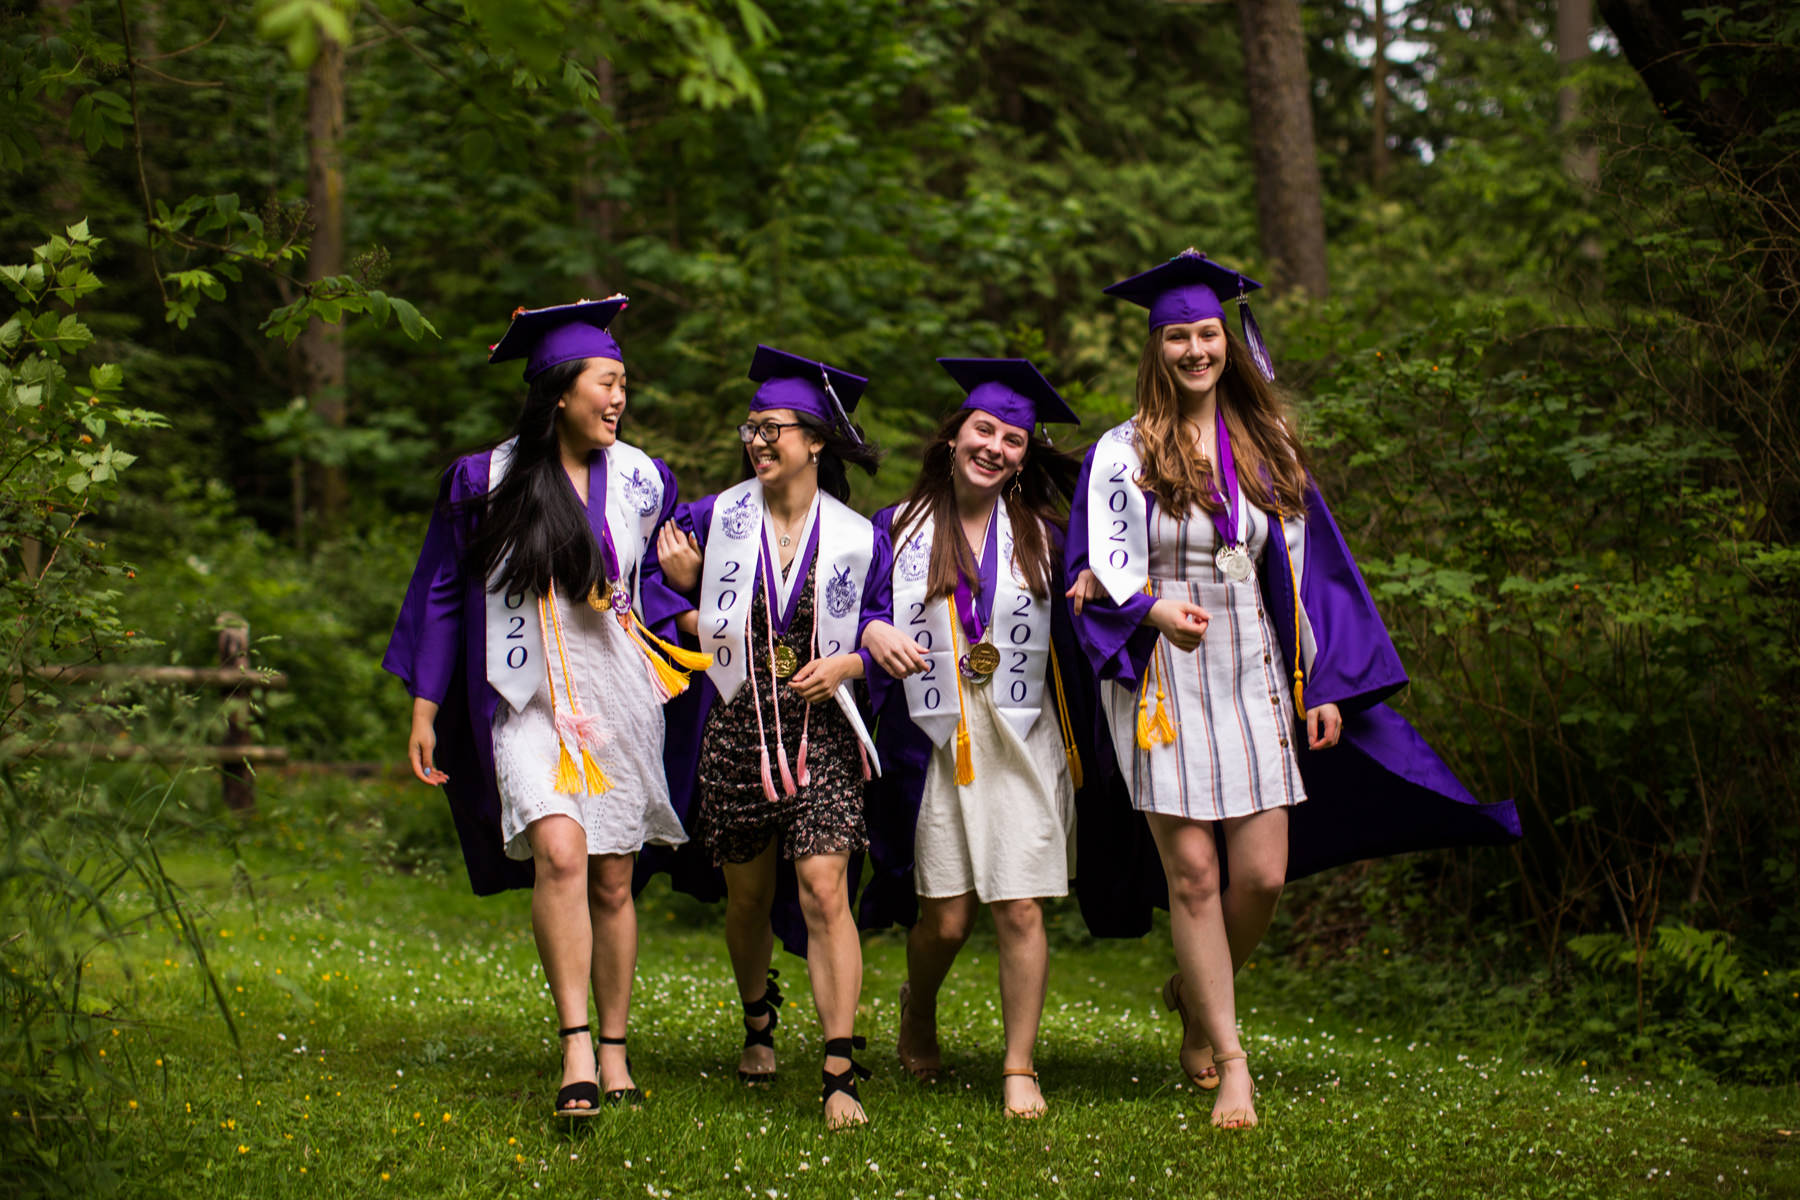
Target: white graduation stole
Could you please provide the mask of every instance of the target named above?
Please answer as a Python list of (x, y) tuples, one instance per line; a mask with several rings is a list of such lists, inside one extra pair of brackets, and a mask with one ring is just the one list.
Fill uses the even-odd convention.
[[(503, 592), (497, 589), (506, 564), (504, 560), (489, 578), (485, 601), (486, 678), (491, 686), (518, 712), (524, 709), (545, 677), (546, 661), (536, 593), (527, 591)], [(627, 581), (640, 615), (639, 584), (643, 549), (654, 530), (662, 503), (662, 478), (648, 454), (618, 440), (602, 452), (606, 466), (606, 507), (602, 516), (611, 535), (621, 579)], [(516, 438), (495, 447), (490, 460), (488, 492), (498, 487), (509, 469)]]
[(1123, 604), (1131, 595), (1142, 590), (1148, 578), (1148, 500), (1136, 481), (1143, 467), (1135, 445), (1135, 420), (1130, 420), (1106, 432), (1095, 445), (1089, 473), (1086, 503), (1089, 567), (1115, 603)]
[[(896, 624), (927, 655), (927, 669), (904, 679), (909, 716), (938, 747), (947, 744), (958, 723), (956, 679), (959, 658), (953, 623), (954, 601), (947, 597), (925, 598), (934, 526), (928, 513), (911, 526), (896, 552), (893, 573), (893, 593)], [(996, 506), (997, 538), (996, 592), (986, 638), (1001, 652), (1001, 662), (988, 683), (996, 709), (1022, 739), (1040, 716), (1051, 634), (1051, 599), (1034, 595), (1014, 558), (1014, 541), (1009, 507), (1002, 502)]]
[[(748, 617), (758, 576), (763, 524), (762, 485), (754, 477), (721, 492), (715, 500), (704, 555), (698, 620), (700, 648), (714, 656), (707, 672), (723, 704), (730, 702), (743, 686), (752, 654)], [(863, 592), (873, 553), (873, 530), (868, 520), (821, 491), (817, 497), (818, 545), (814, 567), (814, 610), (818, 656), (855, 652)], [(834, 696), (870, 757), (876, 774), (880, 770), (873, 743), (858, 710), (847, 683)], [(773, 611), (781, 597), (766, 597)]]

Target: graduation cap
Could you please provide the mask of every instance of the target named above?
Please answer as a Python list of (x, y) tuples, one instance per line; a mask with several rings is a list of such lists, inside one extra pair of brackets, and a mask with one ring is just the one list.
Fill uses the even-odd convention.
[(810, 415), (828, 428), (841, 427), (846, 436), (860, 445), (863, 441), (852, 424), (849, 415), (854, 410), (868, 383), (867, 379), (833, 366), (759, 344), (748, 374), (749, 379), (762, 384), (751, 401), (750, 412), (774, 409), (789, 409)]
[(1248, 294), (1263, 285), (1232, 269), (1209, 259), (1191, 246), (1166, 262), (1103, 289), (1107, 294), (1117, 296), (1149, 310), (1149, 325), (1152, 330), (1165, 325), (1194, 322), (1211, 318), (1224, 322), (1224, 300), (1238, 303), (1246, 343), (1257, 366), (1267, 380), (1275, 379), (1271, 356), (1248, 304)]
[(537, 309), (515, 308), (511, 324), (499, 342), (491, 350), (488, 362), (495, 363), (526, 357), (525, 379), (529, 381), (545, 369), (563, 362), (592, 357), (624, 360), (619, 345), (607, 329), (612, 319), (627, 306), (627, 298), (621, 293), (600, 301), (583, 300), (573, 303)]
[(968, 394), (963, 407), (986, 412), (1004, 422), (1031, 431), (1040, 423), (1079, 423), (1079, 419), (1052, 386), (1029, 360), (1021, 358), (937, 358), (938, 362)]

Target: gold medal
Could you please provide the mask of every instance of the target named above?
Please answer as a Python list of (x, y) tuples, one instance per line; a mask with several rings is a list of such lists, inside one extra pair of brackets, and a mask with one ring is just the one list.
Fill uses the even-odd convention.
[(971, 646), (967, 656), (972, 672), (979, 676), (987, 676), (995, 672), (1001, 664), (1001, 654), (991, 642), (981, 641)]
[(602, 583), (591, 586), (587, 601), (594, 610), (604, 612), (610, 608), (610, 601), (613, 588), (611, 581), (607, 580)]
[(774, 675), (779, 679), (786, 680), (795, 673), (799, 665), (798, 656), (792, 648), (784, 644), (778, 644), (771, 655), (771, 665)]

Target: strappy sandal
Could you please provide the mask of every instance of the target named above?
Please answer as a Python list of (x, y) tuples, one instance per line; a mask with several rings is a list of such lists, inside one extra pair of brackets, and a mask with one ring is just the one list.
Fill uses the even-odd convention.
[[(554, 1115), (560, 1118), (584, 1119), (596, 1116), (599, 1110), (600, 1093), (597, 1081), (580, 1081), (563, 1086), (556, 1095)], [(590, 1031), (590, 1025), (584, 1024), (579, 1026), (561, 1029), (557, 1032), (560, 1040)], [(586, 1100), (587, 1107), (576, 1107), (576, 1102)]]
[[(835, 1092), (845, 1094), (861, 1108), (861, 1102), (856, 1085), (856, 1079), (871, 1079), (872, 1071), (856, 1062), (852, 1056), (853, 1051), (866, 1048), (866, 1038), (859, 1036), (828, 1039), (825, 1043), (825, 1057), (843, 1057), (849, 1061), (849, 1067), (841, 1072), (822, 1071), (822, 1084), (821, 1099), (822, 1107)], [(833, 1130), (868, 1123), (865, 1111), (861, 1120), (845, 1119), (829, 1125)]]
[[(1009, 1118), (1032, 1120), (1044, 1117), (1047, 1113), (1047, 1102), (1043, 1102), (1040, 1089), (1040, 1102), (1045, 1103), (1045, 1107), (1034, 1109), (1021, 1109), (1003, 1104), (1004, 1115)], [(1029, 1077), (1035, 1083), (1038, 1079), (1038, 1074), (1033, 1068), (1003, 1068), (1001, 1077)]]
[[(759, 1000), (742, 1003), (745, 1030), (743, 1046), (746, 1050), (756, 1046), (762, 1046), (774, 1049), (773, 1032), (779, 1024), (779, 1011), (784, 1001), (778, 986), (779, 971), (772, 968), (768, 971), (765, 991)], [(738, 1080), (749, 1085), (761, 1085), (773, 1083), (777, 1077), (778, 1071), (754, 1072), (738, 1068), (737, 1073)], [(749, 1021), (765, 1015), (769, 1017), (768, 1023), (759, 1028), (751, 1025)]]
[[(1182, 988), (1180, 972), (1174, 972), (1165, 982), (1162, 988), (1162, 1000), (1168, 1010), (1177, 1013), (1182, 1024), (1183, 1044), (1185, 1050), (1190, 1020), (1181, 992)], [(1202, 1068), (1197, 1071), (1189, 1072), (1183, 1062), (1182, 1070), (1196, 1087), (1208, 1091), (1217, 1089), (1220, 1085), (1220, 1078), (1215, 1065)], [(1205, 1051), (1210, 1055), (1212, 1047), (1208, 1046)]]
[(920, 1056), (908, 1054), (901, 1044), (901, 1035), (904, 1030), (911, 1003), (910, 982), (905, 982), (899, 988), (899, 1025), (896, 1038), (896, 1052), (903, 1069), (916, 1080), (922, 1083), (937, 1083), (942, 1070), (941, 1062), (933, 1063)]
[[(1252, 1078), (1251, 1083), (1251, 1092), (1252, 1100), (1247, 1107), (1226, 1112), (1222, 1114), (1215, 1110), (1211, 1122), (1216, 1129), (1235, 1130), (1255, 1127), (1259, 1122), (1254, 1107), (1253, 1099), (1256, 1089)], [(1214, 1063), (1245, 1062), (1245, 1069), (1248, 1074), (1247, 1054), (1241, 1051), (1214, 1055)]]
[[(604, 1093), (604, 1100), (609, 1107), (641, 1107), (644, 1097), (642, 1091), (635, 1086), (610, 1090)], [(624, 1046), (628, 1040), (624, 1037), (615, 1038), (602, 1036), (595, 1039), (598, 1044)], [(627, 1052), (626, 1063), (628, 1073), (631, 1069), (630, 1056)]]

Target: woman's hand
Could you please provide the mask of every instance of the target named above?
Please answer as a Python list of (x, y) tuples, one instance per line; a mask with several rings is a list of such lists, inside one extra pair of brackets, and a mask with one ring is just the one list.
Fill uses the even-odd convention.
[(869, 651), (874, 662), (893, 679), (900, 679), (924, 671), (927, 666), (927, 657), (915, 642), (884, 621), (871, 621), (865, 628), (862, 638), (862, 648)]
[(1102, 589), (1091, 569), (1084, 568), (1078, 575), (1073, 585), (1066, 591), (1065, 596), (1072, 601), (1073, 614), (1081, 615), (1085, 601), (1098, 599), (1102, 594)]
[(410, 765), (415, 776), (426, 784), (436, 786), (447, 782), (449, 776), (436, 768), (433, 762), (436, 741), (434, 723), (439, 704), (422, 698), (415, 698), (413, 702), (412, 719), (408, 750)]
[(1342, 720), (1339, 707), (1331, 702), (1309, 708), (1306, 718), (1309, 748), (1314, 750), (1328, 748), (1337, 744), (1342, 733)]
[(815, 659), (802, 667), (788, 682), (788, 687), (803, 700), (812, 703), (821, 702), (833, 695), (839, 686), (847, 680), (860, 677), (863, 672), (863, 661), (859, 655), (851, 653)]
[(1162, 598), (1157, 600), (1145, 618), (1146, 622), (1154, 627), (1178, 650), (1190, 652), (1199, 646), (1210, 622), (1210, 615), (1201, 607), (1188, 601)]
[(691, 533), (684, 532), (672, 519), (659, 526), (656, 537), (656, 545), (659, 565), (665, 579), (678, 592), (691, 592), (699, 584), (703, 559), (697, 540)]

